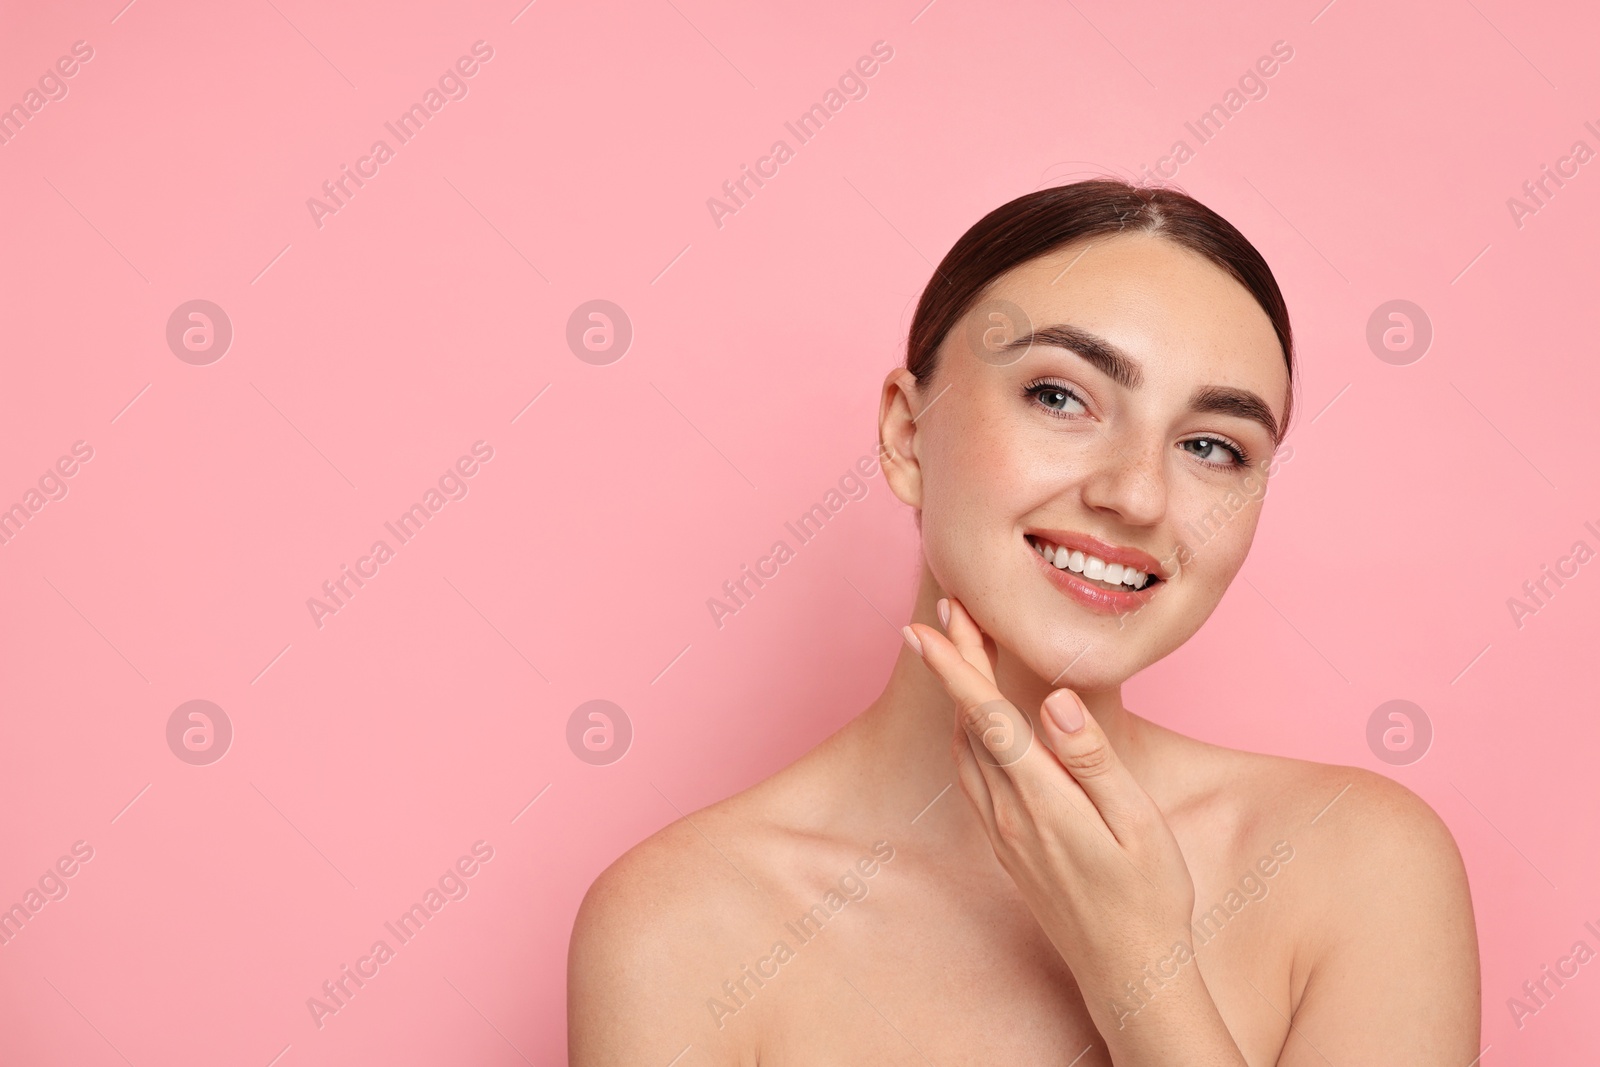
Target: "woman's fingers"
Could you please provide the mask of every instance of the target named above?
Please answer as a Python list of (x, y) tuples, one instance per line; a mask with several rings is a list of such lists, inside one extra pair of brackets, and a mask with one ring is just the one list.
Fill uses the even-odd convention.
[[(1126, 845), (1140, 834), (1156, 806), (1125, 766), (1079, 696), (1069, 689), (1058, 689), (1047, 697), (1039, 718), (1043, 742), (1055, 759), (1035, 749), (1031, 723), (998, 690), (981, 630), (957, 599), (942, 599), (940, 616), (949, 634), (948, 640), (927, 626), (915, 625), (925, 663), (936, 673), (957, 706), (957, 726), (968, 734), (980, 777), (989, 787), (991, 804), (1015, 798), (1012, 787), (1052, 788), (1088, 816), (1097, 813), (1117, 841)], [(1079, 788), (1059, 779), (1058, 761)]]
[(1101, 728), (1078, 695), (1069, 689), (1058, 689), (1045, 698), (1041, 716), (1041, 732), (1044, 742), (1083, 790), (1119, 843), (1127, 846), (1142, 829), (1147, 816), (1155, 810), (1154, 803), (1118, 756)]
[(920, 622), (913, 622), (905, 628), (916, 637), (922, 653), (922, 660), (939, 679), (955, 705), (955, 720), (993, 757), (996, 765), (1009, 756), (1003, 749), (1014, 747), (1019, 740), (1014, 724), (1020, 717), (1025, 726), (1027, 721), (1000, 692), (991, 676), (968, 660), (947, 636)]
[(1041, 766), (1039, 760), (1055, 762), (1034, 743), (1032, 723), (1001, 694), (990, 675), (968, 660), (949, 638), (924, 624), (913, 624), (906, 629), (915, 636), (924, 663), (934, 672), (955, 704), (957, 726), (970, 734), (978, 768), (991, 790), (1006, 790), (1019, 774), (1060, 774), (1060, 769)]
[(982, 673), (990, 683), (994, 682), (993, 664), (985, 647), (983, 633), (961, 604), (953, 598), (944, 598), (939, 601), (940, 617), (946, 632), (965, 660)]
[(955, 723), (952, 739), (952, 755), (956, 770), (957, 781), (977, 812), (992, 838), (994, 830), (994, 799), (969, 734), (958, 717)]

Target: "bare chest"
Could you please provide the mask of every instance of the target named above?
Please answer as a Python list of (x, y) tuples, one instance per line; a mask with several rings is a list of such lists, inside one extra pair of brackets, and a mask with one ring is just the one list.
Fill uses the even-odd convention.
[[(772, 1067), (809, 1067), (854, 1062), (894, 1065), (1007, 1064), (1098, 1067), (1112, 1063), (1073, 974), (1020, 900), (999, 881), (937, 893), (914, 877), (900, 884), (886, 879), (867, 897), (816, 923), (785, 922), (771, 952), (731, 992), (725, 1029), (743, 1028), (744, 1061)], [(1255, 881), (1196, 871), (1197, 901), (1191, 941), (1195, 954), (1185, 961), (1172, 954), (1127, 962), (1128, 978), (1114, 1004), (1100, 1006), (1123, 1025), (1136, 1025), (1140, 1013), (1159, 1010), (1162, 987), (1187, 967), (1198, 967), (1230, 1031), (1250, 1062), (1273, 1062), (1284, 1043), (1292, 1010), (1291, 905), (1259, 876)]]

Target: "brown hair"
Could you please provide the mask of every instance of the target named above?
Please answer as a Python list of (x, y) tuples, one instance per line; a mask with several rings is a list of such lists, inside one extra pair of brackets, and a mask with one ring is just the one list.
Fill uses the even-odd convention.
[(1283, 350), (1291, 384), (1279, 436), (1286, 434), (1292, 409), (1295, 362), (1288, 309), (1272, 272), (1258, 250), (1228, 221), (1189, 195), (1169, 187), (1132, 185), (1117, 179), (1103, 178), (1043, 189), (1021, 196), (990, 212), (964, 233), (942, 260), (919, 300), (908, 337), (906, 368), (923, 385), (936, 371), (939, 347), (954, 325), (966, 314), (993, 280), (1013, 268), (1081, 238), (1132, 231), (1159, 235), (1208, 258), (1250, 291), (1271, 322)]

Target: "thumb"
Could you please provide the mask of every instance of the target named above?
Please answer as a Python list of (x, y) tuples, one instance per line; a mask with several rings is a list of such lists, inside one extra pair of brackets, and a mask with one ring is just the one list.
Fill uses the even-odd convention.
[(1042, 708), (1040, 736), (1088, 797), (1118, 840), (1125, 843), (1136, 828), (1135, 824), (1153, 803), (1118, 756), (1104, 732), (1079, 696), (1071, 689), (1059, 689), (1047, 696)]

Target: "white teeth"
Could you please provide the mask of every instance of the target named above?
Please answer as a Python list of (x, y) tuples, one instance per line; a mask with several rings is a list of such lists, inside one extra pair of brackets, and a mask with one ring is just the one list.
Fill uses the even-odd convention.
[(1087, 555), (1080, 550), (1069, 550), (1064, 547), (1033, 540), (1033, 547), (1048, 562), (1059, 569), (1064, 569), (1115, 585), (1122, 585), (1134, 590), (1142, 589), (1153, 581), (1153, 576), (1128, 565), (1107, 562), (1091, 555)]

